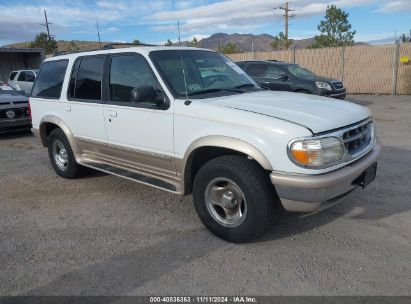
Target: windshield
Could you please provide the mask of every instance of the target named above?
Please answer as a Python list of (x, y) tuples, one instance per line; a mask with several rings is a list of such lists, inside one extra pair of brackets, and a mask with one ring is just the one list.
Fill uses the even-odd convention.
[(12, 87), (5, 83), (0, 83), (0, 94), (6, 94), (15, 95), (19, 95), (17, 91), (12, 88)]
[(196, 50), (166, 50), (164, 51), (154, 51), (150, 53), (150, 57), (157, 69), (176, 98), (185, 98), (186, 94), (192, 98), (204, 98), (211, 93), (213, 96), (224, 95), (237, 94), (261, 89), (257, 85), (245, 72), (234, 63), (226, 57), (216, 52)]
[(316, 76), (315, 74), (307, 69), (304, 68), (298, 65), (291, 65), (287, 67), (289, 68), (288, 69), (291, 74), (296, 77), (305, 77), (310, 76), (308, 77)]

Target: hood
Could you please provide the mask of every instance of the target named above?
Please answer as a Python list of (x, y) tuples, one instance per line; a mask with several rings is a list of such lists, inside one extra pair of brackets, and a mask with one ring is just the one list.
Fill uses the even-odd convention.
[(365, 119), (371, 116), (370, 111), (366, 108), (350, 102), (312, 95), (297, 93), (269, 91), (261, 91), (259, 92), (239, 94), (209, 99), (206, 101), (216, 105), (260, 114), (288, 121), (305, 127), (316, 133), (327, 131), (349, 125)]
[(28, 102), (28, 98), (26, 96), (20, 95), (4, 94), (0, 94), (0, 104), (4, 104), (12, 102), (23, 101)]

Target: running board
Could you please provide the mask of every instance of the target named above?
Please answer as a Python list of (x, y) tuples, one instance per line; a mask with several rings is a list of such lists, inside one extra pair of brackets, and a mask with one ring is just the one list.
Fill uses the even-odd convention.
[(118, 176), (147, 185), (152, 186), (165, 190), (175, 192), (176, 188), (175, 186), (162, 180), (156, 178), (150, 177), (131, 171), (117, 167), (106, 164), (91, 162), (82, 162), (81, 165), (100, 171)]

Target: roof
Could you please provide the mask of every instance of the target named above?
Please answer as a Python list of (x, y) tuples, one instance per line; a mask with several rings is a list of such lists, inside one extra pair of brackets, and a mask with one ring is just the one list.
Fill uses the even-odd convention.
[(245, 60), (243, 61), (237, 61), (237, 63), (266, 63), (270, 64), (287, 65), (294, 65), (298, 63), (295, 63), (289, 62), (274, 60)]
[(80, 56), (96, 55), (101, 54), (125, 53), (134, 52), (147, 55), (152, 51), (173, 50), (200, 50), (214, 52), (216, 52), (208, 49), (197, 48), (193, 47), (167, 46), (159, 46), (139, 45), (141, 46), (133, 47), (118, 48), (108, 49), (102, 49), (91, 51), (78, 52), (65, 54), (56, 55), (52, 57), (46, 59), (46, 61), (58, 60), (65, 59), (74, 59)]
[(14, 48), (4, 47), (0, 47), (0, 52), (15, 53), (23, 53), (21, 52), (28, 53), (42, 53), (43, 51), (43, 49), (41, 48)]

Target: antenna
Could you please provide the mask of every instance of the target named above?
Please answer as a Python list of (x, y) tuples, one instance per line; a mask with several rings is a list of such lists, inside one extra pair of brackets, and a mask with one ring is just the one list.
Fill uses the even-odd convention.
[(181, 46), (181, 41), (180, 28), (180, 24), (178, 18), (177, 20), (178, 32), (178, 36), (179, 46)]
[(284, 4), (279, 7), (278, 7), (274, 9), (279, 9), (284, 11), (285, 22), (284, 27), (285, 25), (285, 46), (288, 51), (289, 44), (288, 46), (288, 42), (289, 38), (288, 32), (289, 26), (289, 20), (290, 18), (294, 18), (297, 15), (293, 14), (290, 15), (289, 12), (296, 11), (293, 9), (289, 9), (289, 3), (291, 2), (286, 1)]

